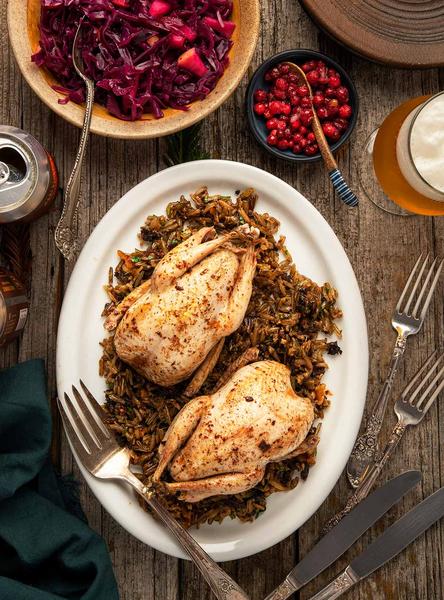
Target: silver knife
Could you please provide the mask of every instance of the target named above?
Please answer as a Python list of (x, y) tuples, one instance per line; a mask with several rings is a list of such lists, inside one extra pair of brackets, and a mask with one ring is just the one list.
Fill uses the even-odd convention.
[(437, 521), (444, 516), (444, 486), (423, 501), (392, 525), (358, 556), (350, 564), (338, 577), (309, 600), (334, 600), (340, 596), (358, 582), (372, 573), (399, 553)]
[(394, 505), (411, 489), (421, 481), (423, 475), (418, 471), (408, 471), (384, 484), (362, 501), (345, 517), (320, 540), (316, 545), (292, 570), (281, 585), (272, 592), (265, 600), (284, 600), (305, 585), (334, 562), (338, 558), (370, 527)]

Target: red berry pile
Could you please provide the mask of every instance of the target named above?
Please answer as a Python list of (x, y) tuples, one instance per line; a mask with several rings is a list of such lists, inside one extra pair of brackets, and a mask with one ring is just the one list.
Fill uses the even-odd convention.
[[(254, 92), (254, 112), (265, 119), (268, 132), (267, 143), (281, 150), (288, 150), (296, 154), (315, 155), (319, 150), (311, 124), (313, 116), (307, 85), (299, 85), (297, 75), (291, 72), (287, 64), (280, 64), (267, 72), (264, 78), (270, 85), (269, 90), (259, 89)], [(321, 123), (326, 138), (333, 143), (340, 139), (349, 126), (349, 120), (352, 115), (352, 108), (349, 103), (349, 89), (342, 83), (340, 74), (334, 69), (330, 68), (322, 61), (311, 60), (303, 64), (302, 68), (312, 89), (313, 97), (313, 105)]]

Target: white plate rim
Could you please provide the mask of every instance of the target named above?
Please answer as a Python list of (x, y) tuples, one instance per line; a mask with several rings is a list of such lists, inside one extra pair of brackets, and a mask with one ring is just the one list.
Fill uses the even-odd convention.
[[(273, 198), (284, 198), (287, 205), (296, 205), (299, 219), (303, 219), (309, 233), (322, 241), (323, 248), (322, 255), (336, 275), (333, 285), (341, 288), (346, 281), (348, 294), (340, 296), (340, 304), (344, 311), (344, 324), (355, 333), (347, 339), (348, 351), (339, 358), (348, 362), (354, 356), (360, 359), (353, 369), (347, 371), (347, 389), (353, 391), (354, 404), (349, 406), (346, 429), (341, 432), (340, 445), (335, 449), (334, 464), (327, 469), (323, 466), (322, 484), (315, 498), (297, 514), (288, 514), (288, 506), (284, 505), (290, 520), (285, 523), (279, 519), (267, 533), (254, 531), (263, 516), (251, 524), (237, 524), (243, 534), (231, 543), (212, 542), (219, 525), (206, 526), (202, 529), (192, 530), (192, 534), (215, 560), (222, 561), (239, 559), (262, 551), (283, 540), (305, 523), (329, 495), (345, 466), (359, 429), (366, 397), (368, 370), (368, 348), (367, 327), (363, 303), (356, 278), (344, 249), (328, 223), (310, 202), (296, 190), (277, 177), (254, 166), (225, 160), (204, 160), (170, 167), (144, 180), (130, 190), (108, 211), (97, 225), (86, 243), (73, 270), (64, 298), (58, 327), (56, 367), (58, 395), (62, 397), (68, 386), (84, 375), (77, 371), (74, 376), (72, 358), (75, 354), (72, 344), (78, 337), (79, 320), (75, 318), (81, 304), (78, 296), (86, 272), (100, 264), (100, 254), (105, 240), (121, 230), (122, 224), (141, 209), (139, 197), (147, 192), (153, 197), (157, 194), (165, 194), (165, 203), (176, 198), (167, 196), (167, 188), (181, 184), (183, 190), (197, 189), (198, 183), (217, 179), (226, 182), (241, 181), (253, 186), (261, 193), (261, 189), (272, 190)], [(167, 554), (181, 558), (187, 558), (167, 531), (140, 508), (130, 492), (118, 483), (94, 479), (74, 457), (91, 490), (105, 509), (130, 533), (143, 542)], [(274, 495), (268, 499), (270, 506), (264, 514), (271, 513), (271, 503), (279, 503), (277, 498), (298, 494), (302, 486), (310, 486), (311, 474), (310, 478), (293, 491)], [(127, 503), (125, 516), (116, 504)], [(148, 201), (142, 205), (146, 215), (150, 212)], [(324, 424), (336, 405), (334, 401), (327, 414)], [(228, 525), (238, 537), (236, 526)], [(275, 511), (281, 511), (283, 500), (279, 500), (280, 505)], [(318, 462), (311, 472), (321, 468)], [(128, 518), (128, 514), (136, 515), (138, 519)], [(138, 232), (134, 231), (134, 247)], [(232, 188), (239, 189), (233, 182)], [(297, 257), (293, 256), (297, 265)]]

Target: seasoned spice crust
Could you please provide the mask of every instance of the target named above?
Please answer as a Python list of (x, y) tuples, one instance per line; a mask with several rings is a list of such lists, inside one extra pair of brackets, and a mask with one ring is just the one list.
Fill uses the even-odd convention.
[[(111, 301), (104, 309), (104, 316), (112, 315), (115, 307), (143, 282), (148, 286), (155, 267), (165, 254), (202, 227), (214, 227), (218, 236), (231, 231), (245, 223), (258, 228), (261, 234), (255, 245), (257, 264), (252, 293), (245, 317), (238, 330), (228, 337), (214, 369), (200, 393), (209, 393), (231, 363), (249, 348), (257, 346), (259, 353), (257, 360), (271, 359), (283, 363), (290, 369), (292, 386), (296, 393), (310, 399), (317, 420), (321, 420), (329, 402), (329, 394), (321, 380), (326, 368), (323, 353), (339, 354), (340, 350), (336, 341), (328, 342), (322, 334), (340, 334), (335, 321), (342, 315), (336, 304), (336, 292), (328, 282), (320, 286), (298, 273), (286, 249), (284, 238), (274, 239), (280, 224), (272, 216), (255, 212), (256, 194), (252, 189), (241, 192), (233, 201), (230, 197), (212, 196), (204, 188), (191, 196), (191, 201), (183, 197), (167, 206), (167, 216), (149, 216), (141, 230), (142, 248), (128, 254), (119, 251), (119, 265), (111, 270), (107, 291)], [(188, 382), (164, 388), (148, 381), (117, 357), (112, 335), (103, 341), (103, 354), (99, 368), (108, 385), (107, 398), (110, 425), (131, 450), (133, 461), (142, 468), (144, 481), (148, 481), (157, 464), (158, 448), (173, 418), (189, 400), (181, 395)], [(237, 495), (208, 498), (192, 505), (170, 496), (164, 500), (174, 515), (186, 526), (221, 520), (228, 516), (250, 521), (266, 508), (266, 498), (269, 494), (294, 488), (300, 479), (305, 479), (316, 459), (316, 446), (319, 439), (319, 424), (313, 427), (299, 449), (299, 454), (290, 460), (269, 464), (261, 482), (252, 489)]]

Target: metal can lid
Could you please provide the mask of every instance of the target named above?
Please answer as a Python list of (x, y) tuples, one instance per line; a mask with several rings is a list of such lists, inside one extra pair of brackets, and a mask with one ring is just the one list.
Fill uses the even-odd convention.
[(31, 135), (15, 127), (0, 125), (0, 223), (11, 222), (26, 216), (36, 209), (44, 199), (50, 183), (51, 174), (49, 169), (47, 153), (38, 141)]

